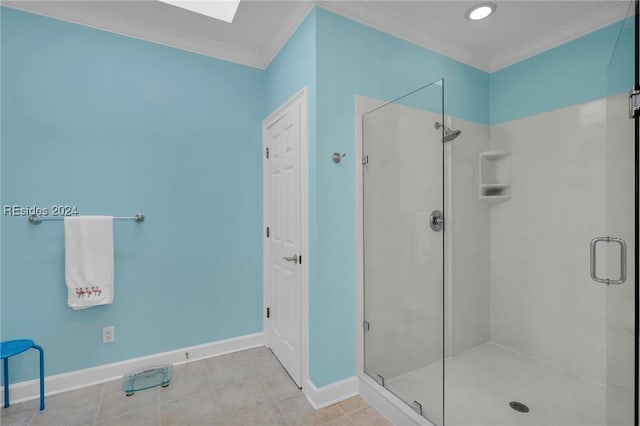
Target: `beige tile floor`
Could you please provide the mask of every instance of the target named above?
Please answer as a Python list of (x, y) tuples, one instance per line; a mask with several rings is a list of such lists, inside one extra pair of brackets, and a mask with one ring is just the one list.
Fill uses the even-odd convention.
[(0, 411), (0, 423), (4, 426), (73, 426), (78, 425), (121, 426), (125, 425), (152, 426), (189, 425), (193, 426), (226, 425), (248, 426), (309, 425), (341, 426), (345, 425), (380, 426), (392, 424), (358, 396), (319, 410), (315, 411), (269, 350), (265, 348), (257, 348), (174, 367), (172, 384), (166, 388), (155, 388), (137, 392), (132, 397), (126, 397), (118, 380), (46, 398), (46, 410), (38, 411), (38, 400), (15, 404)]

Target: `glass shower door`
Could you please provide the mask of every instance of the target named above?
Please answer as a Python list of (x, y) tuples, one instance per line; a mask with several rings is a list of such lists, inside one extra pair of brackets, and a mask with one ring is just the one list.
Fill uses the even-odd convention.
[(365, 328), (364, 337), (364, 372), (408, 404), (417, 412), (437, 424), (442, 424), (443, 395), (443, 232), (436, 211), (443, 211), (443, 129), (436, 130), (435, 122), (443, 123), (443, 82), (439, 81), (423, 87), (363, 115), (363, 187), (364, 307)]
[(630, 2), (627, 17), (621, 25), (616, 46), (612, 54), (607, 72), (607, 84), (609, 93), (622, 93), (607, 99), (606, 122), (607, 136), (606, 217), (606, 238), (597, 249), (597, 254), (603, 256), (606, 261), (602, 273), (596, 273), (612, 281), (603, 283), (606, 287), (606, 425), (611, 426), (634, 425), (634, 406), (637, 396), (634, 392), (636, 339), (636, 305), (637, 279), (635, 275), (636, 251), (636, 234), (634, 216), (637, 200), (635, 196), (635, 179), (638, 118), (630, 118), (629, 95), (625, 91), (639, 88), (637, 31), (636, 26), (637, 2)]

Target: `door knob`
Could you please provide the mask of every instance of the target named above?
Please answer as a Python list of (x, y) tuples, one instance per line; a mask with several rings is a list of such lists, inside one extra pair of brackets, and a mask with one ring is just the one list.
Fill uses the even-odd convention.
[(292, 263), (298, 264), (298, 255), (294, 254), (293, 256), (285, 257), (283, 257), (283, 259), (289, 262), (294, 262)]

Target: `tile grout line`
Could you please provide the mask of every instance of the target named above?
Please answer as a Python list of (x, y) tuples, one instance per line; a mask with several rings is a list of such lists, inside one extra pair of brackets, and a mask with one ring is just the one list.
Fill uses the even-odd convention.
[(93, 425), (96, 426), (98, 422), (99, 414), (104, 400), (105, 388), (106, 387), (104, 383), (100, 385), (102, 386), (102, 387), (99, 400), (94, 417)]
[(31, 426), (34, 421), (37, 414), (37, 412), (35, 409), (32, 413), (31, 418), (28, 423), (28, 426)]

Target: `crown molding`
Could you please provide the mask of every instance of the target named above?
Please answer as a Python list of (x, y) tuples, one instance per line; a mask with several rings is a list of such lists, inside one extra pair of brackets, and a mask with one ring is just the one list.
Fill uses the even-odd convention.
[(422, 34), (420, 29), (409, 24), (397, 17), (390, 17), (384, 9), (377, 5), (375, 1), (359, 2), (343, 1), (319, 1), (315, 3), (320, 7), (334, 13), (398, 38), (465, 64), (489, 73), (491, 64), (490, 59), (476, 54), (471, 50), (461, 49), (442, 39), (436, 39)]
[(489, 72), (494, 72), (561, 45), (614, 23), (626, 17), (628, 10), (628, 2), (624, 1), (614, 2), (614, 3), (571, 24), (520, 45), (492, 58)]
[(626, 17), (628, 2), (618, 1), (569, 25), (522, 44), (491, 58), (453, 44), (446, 41), (445, 37), (441, 38), (425, 35), (421, 29), (409, 24), (400, 17), (392, 16), (375, 1), (314, 1), (303, 1), (297, 11), (285, 17), (272, 35), (263, 52), (240, 48), (229, 43), (197, 37), (176, 29), (170, 29), (85, 5), (81, 2), (57, 1), (2, 1), (3, 6), (24, 11), (151, 42), (260, 69), (266, 69), (296, 31), (315, 5), (334, 13), (452, 59), (489, 73), (493, 72), (536, 55), (620, 20)]
[(390, 17), (388, 13), (374, 1), (360, 2), (318, 1), (317, 5), (329, 11), (393, 36), (478, 69), (490, 73), (531, 57), (609, 25), (624, 18), (627, 14), (628, 2), (624, 1), (617, 1), (597, 12), (588, 15), (579, 20), (552, 32), (526, 42), (492, 58), (482, 56), (473, 51), (455, 46), (445, 40), (423, 35), (419, 28), (414, 27), (398, 17)]
[(222, 42), (201, 38), (196, 38), (181, 31), (151, 24), (96, 8), (87, 7), (80, 2), (32, 1), (3, 1), (2, 6), (85, 26), (174, 48), (261, 69), (265, 68), (265, 59), (261, 53), (241, 48)]
[(304, 2), (304, 6), (293, 16), (289, 17), (288, 21), (292, 25), (283, 25), (278, 28), (263, 54), (264, 59), (262, 68), (266, 69), (284, 47), (306, 18), (313, 9), (314, 5), (314, 1)]

